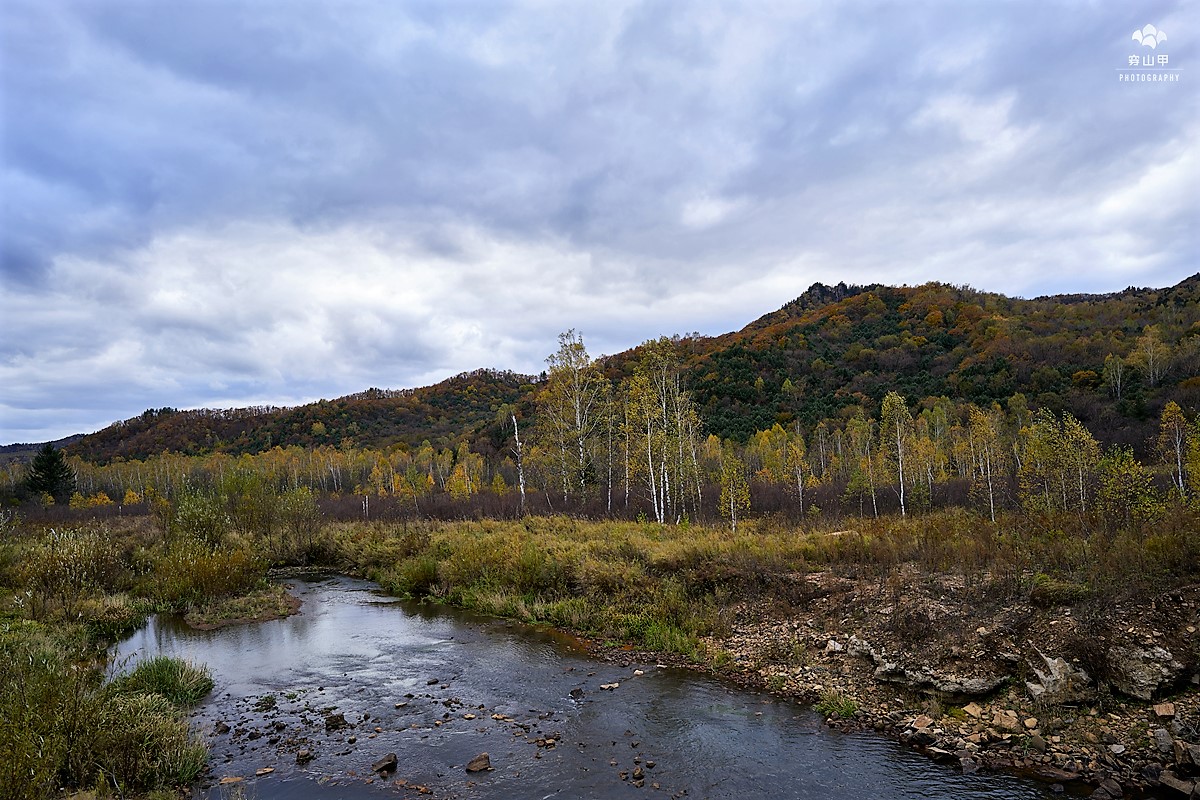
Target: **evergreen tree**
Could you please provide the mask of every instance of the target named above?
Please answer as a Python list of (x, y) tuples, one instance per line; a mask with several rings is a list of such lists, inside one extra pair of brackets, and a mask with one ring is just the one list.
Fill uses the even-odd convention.
[(26, 486), (36, 494), (50, 494), (58, 503), (68, 499), (75, 488), (76, 477), (74, 472), (67, 462), (62, 452), (47, 442), (39, 451), (31, 462), (26, 479)]

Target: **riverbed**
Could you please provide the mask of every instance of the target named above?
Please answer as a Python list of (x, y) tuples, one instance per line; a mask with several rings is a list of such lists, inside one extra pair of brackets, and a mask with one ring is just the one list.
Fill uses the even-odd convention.
[[(962, 774), (875, 734), (833, 732), (806, 705), (729, 685), (693, 672), (646, 663), (613, 663), (592, 658), (580, 642), (563, 633), (480, 616), (441, 606), (403, 602), (379, 594), (373, 583), (337, 576), (289, 580), (302, 605), (299, 614), (283, 619), (200, 632), (171, 616), (159, 616), (117, 647), (116, 669), (162, 653), (208, 665), (216, 684), (212, 693), (193, 713), (193, 725), (211, 746), (211, 776), (196, 790), (199, 797), (302, 798), (438, 797), (443, 798), (626, 798), (631, 797), (863, 799), (871, 798), (1020, 799), (1058, 796), (1047, 785), (1010, 775)], [(486, 751), (492, 769), (468, 773), (466, 764)], [(396, 768), (377, 774), (372, 765), (395, 752)]]

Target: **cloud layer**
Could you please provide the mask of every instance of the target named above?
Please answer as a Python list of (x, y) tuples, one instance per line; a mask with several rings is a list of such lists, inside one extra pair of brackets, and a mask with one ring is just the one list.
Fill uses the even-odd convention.
[[(627, 2), (247, 2), (185, 3), (16, 0), (0, 10), (0, 83), (3, 117), (0, 266), (0, 442), (40, 440), (93, 429), (152, 407), (296, 402), (377, 387), (417, 386), (478, 365), (537, 372), (561, 329), (580, 328), (593, 353), (614, 352), (661, 333), (731, 330), (799, 295), (813, 281), (912, 283), (939, 280), (1024, 295), (1171, 284), (1196, 271), (1200, 120), (1189, 68), (1199, 69), (1187, 4), (1149, 4), (1136, 10), (1068, 4), (852, 4)], [(1157, 51), (1183, 70), (1180, 83), (1120, 83), (1116, 75), (1137, 47), (1129, 35), (1149, 22), (1173, 34)]]

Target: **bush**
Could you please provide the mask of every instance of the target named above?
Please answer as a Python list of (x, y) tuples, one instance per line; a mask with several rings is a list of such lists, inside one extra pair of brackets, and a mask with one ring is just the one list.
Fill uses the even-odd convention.
[(144, 591), (152, 597), (176, 606), (197, 603), (247, 591), (260, 583), (265, 575), (266, 565), (262, 559), (246, 550), (212, 546), (202, 540), (185, 535), (172, 542), (164, 555), (156, 563)]
[(394, 570), (379, 576), (379, 582), (386, 591), (401, 596), (419, 598), (432, 594), (438, 586), (438, 561), (433, 555), (421, 555), (409, 559), (403, 562)]

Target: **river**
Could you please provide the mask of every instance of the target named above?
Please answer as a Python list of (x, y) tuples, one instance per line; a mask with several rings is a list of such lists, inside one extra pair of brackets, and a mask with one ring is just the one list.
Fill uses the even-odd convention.
[[(315, 577), (289, 581), (303, 605), (300, 614), (280, 620), (198, 632), (172, 617), (159, 616), (117, 647), (116, 668), (126, 668), (142, 657), (165, 653), (208, 665), (216, 688), (193, 713), (193, 725), (210, 743), (212, 776), (198, 796), (312, 799), (402, 797), (493, 798), (750, 798), (1013, 800), (1056, 796), (1047, 785), (1008, 775), (963, 775), (876, 734), (831, 732), (816, 713), (795, 702), (736, 687), (692, 672), (640, 663), (618, 664), (593, 659), (571, 636), (442, 607), (403, 602), (377, 594), (375, 585), (347, 577)], [(390, 753), (397, 754), (397, 768), (383, 777), (372, 772), (372, 764)], [(482, 751), (489, 754), (492, 770), (468, 774), (464, 766)], [(313, 760), (296, 763), (301, 749), (310, 751)]]

